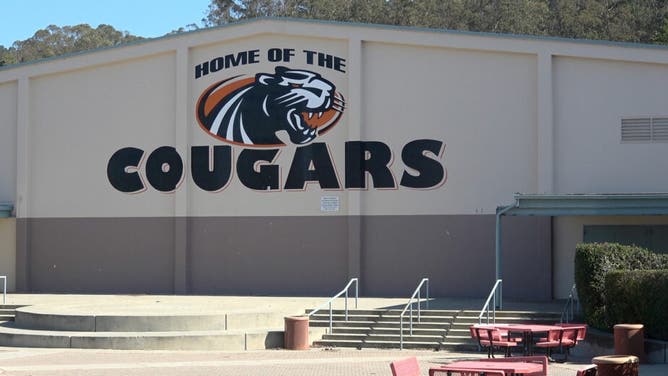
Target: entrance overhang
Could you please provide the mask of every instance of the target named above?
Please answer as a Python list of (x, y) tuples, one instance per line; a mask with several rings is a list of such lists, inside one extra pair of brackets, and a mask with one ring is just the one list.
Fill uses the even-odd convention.
[(524, 194), (516, 193), (514, 196), (515, 204), (496, 207), (496, 240), (495, 244), (496, 274), (497, 280), (502, 278), (501, 216), (610, 216), (627, 215), (632, 216), (655, 215), (668, 215), (668, 193), (636, 193), (614, 194)]
[(13, 206), (12, 204), (4, 203), (0, 203), (0, 218), (7, 218), (12, 217)]

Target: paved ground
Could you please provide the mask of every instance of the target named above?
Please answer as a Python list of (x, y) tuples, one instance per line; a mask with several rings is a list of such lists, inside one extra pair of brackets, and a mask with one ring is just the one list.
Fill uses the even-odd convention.
[[(423, 375), (427, 375), (429, 367), (458, 360), (482, 357), (480, 353), (459, 353), (427, 351), (315, 349), (304, 351), (273, 350), (238, 352), (208, 351), (135, 351), (15, 348), (0, 347), (0, 375), (35, 376), (96, 376), (119, 375), (139, 376), (158, 375), (162, 376), (191, 375), (250, 375), (328, 375), (337, 376), (360, 375), (391, 375), (389, 365), (391, 361), (411, 356), (418, 357)], [(186, 314), (196, 312), (275, 310), (300, 313), (306, 308), (316, 307), (327, 299), (322, 297), (301, 298), (285, 297), (254, 297), (113, 295), (68, 295), (8, 294), (6, 304), (43, 304), (60, 306), (64, 313), (98, 308), (103, 311), (116, 310), (127, 313), (130, 309), (135, 314), (150, 312), (157, 314), (168, 312)], [(429, 304), (431, 308), (462, 308), (479, 309), (483, 302), (477, 299), (436, 299)], [(578, 368), (591, 360), (569, 357), (569, 364), (551, 364), (549, 371), (550, 376), (574, 376)], [(362, 298), (358, 308), (403, 307), (407, 299), (382, 299)], [(504, 309), (543, 309), (559, 311), (561, 305), (504, 302)], [(668, 376), (668, 364), (656, 365), (641, 365), (641, 376)], [(344, 304), (342, 300), (334, 306)]]
[[(478, 358), (480, 354), (457, 353), (426, 351), (372, 350), (337, 350), (315, 349), (304, 351), (272, 350), (241, 352), (137, 351), (6, 348), (0, 348), (0, 375), (27, 376), (53, 375), (84, 376), (128, 375), (133, 376), (156, 375), (164, 376), (189, 375), (232, 375), (236, 376), (273, 375), (279, 376), (322, 375), (340, 376), (363, 375), (390, 375), (389, 362), (415, 355), (419, 360), (423, 376), (427, 374), (429, 368), (456, 360)], [(550, 364), (549, 376), (574, 376), (577, 369), (589, 360), (572, 359), (576, 362), (565, 364)], [(655, 376), (668, 374), (668, 366), (642, 365), (641, 376)]]

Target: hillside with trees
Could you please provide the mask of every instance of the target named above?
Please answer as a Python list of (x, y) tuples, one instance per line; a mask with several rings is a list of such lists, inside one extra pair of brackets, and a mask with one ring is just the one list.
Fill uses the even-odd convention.
[(128, 32), (120, 31), (109, 25), (99, 25), (96, 29), (87, 24), (78, 24), (80, 25), (59, 27), (55, 25), (50, 25), (44, 29), (38, 30), (32, 37), (22, 41), (16, 41), (10, 47), (0, 46), (0, 65), (5, 65), (21, 63), (39, 59), (47, 58), (97, 48), (113, 46), (138, 40), (143, 38), (129, 34)]
[[(547, 36), (571, 38), (642, 43), (668, 44), (668, 0), (644, 0), (640, 1), (620, 0), (211, 0), (205, 18), (200, 21), (206, 28), (259, 17), (283, 17), (380, 24), (455, 30)], [(115, 29), (109, 25), (100, 25), (95, 29), (85, 23), (74, 26), (49, 26), (36, 32), (33, 37), (22, 41), (17, 41), (8, 47), (0, 45), (0, 65), (13, 64), (91, 49), (131, 42), (143, 38)], [(197, 29), (197, 24), (190, 24), (185, 28), (174, 30), (170, 34)]]
[(644, 0), (640, 1), (618, 0), (368, 0), (364, 1), (348, 0), (211, 0), (207, 16), (203, 21), (205, 26), (213, 26), (256, 17), (287, 17), (395, 25), (486, 32), (537, 35), (586, 39), (646, 43), (668, 43), (668, 0)]

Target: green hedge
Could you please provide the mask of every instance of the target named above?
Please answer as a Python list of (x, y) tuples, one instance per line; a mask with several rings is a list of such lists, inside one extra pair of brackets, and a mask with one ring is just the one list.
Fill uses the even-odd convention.
[(606, 305), (606, 321), (613, 323), (643, 323), (645, 334), (650, 337), (663, 340), (668, 340), (668, 270), (644, 270), (624, 271), (618, 270), (609, 272), (606, 276), (605, 281)]
[(614, 243), (586, 243), (577, 245), (575, 257), (575, 279), (578, 294), (587, 323), (593, 327), (610, 331), (616, 322), (611, 322), (606, 314), (607, 295), (605, 288), (606, 274), (614, 270), (649, 270), (668, 269), (668, 255), (659, 254), (634, 246), (626, 246)]

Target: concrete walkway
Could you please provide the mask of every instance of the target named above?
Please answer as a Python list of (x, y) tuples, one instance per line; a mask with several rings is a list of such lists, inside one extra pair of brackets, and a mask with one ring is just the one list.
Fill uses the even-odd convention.
[[(102, 376), (113, 375), (239, 375), (390, 375), (389, 362), (415, 355), (419, 360), (423, 375), (427, 375), (428, 368), (457, 360), (477, 358), (485, 355), (478, 353), (464, 353), (405, 350), (375, 350), (313, 349), (305, 351), (270, 350), (237, 352), (215, 351), (136, 351), (26, 348), (0, 347), (0, 375), (19, 375), (23, 376), (70, 375)], [(306, 308), (317, 307), (326, 301), (327, 297), (263, 297), (135, 295), (14, 294), (8, 294), (7, 304), (47, 306), (64, 314), (79, 312), (154, 315), (230, 312), (250, 312), (268, 310), (283, 312), (287, 314), (302, 314)], [(450, 309), (479, 309), (484, 302), (479, 299), (433, 299), (429, 308)], [(549, 376), (574, 376), (578, 368), (590, 362), (590, 358), (569, 357), (569, 363), (549, 365)], [(407, 299), (361, 298), (358, 306), (362, 309), (403, 307)], [(561, 303), (539, 303), (505, 302), (504, 309), (560, 311)], [(668, 364), (656, 365), (641, 365), (641, 376), (668, 375)], [(339, 299), (334, 308), (343, 307), (343, 299)], [(351, 299), (349, 307), (355, 307)]]
[[(139, 351), (54, 349), (0, 348), (0, 375), (25, 376), (100, 376), (117, 375), (140, 376), (156, 375), (165, 376), (231, 375), (238, 376), (272, 375), (276, 376), (325, 375), (335, 376), (392, 375), (389, 366), (391, 361), (411, 356), (418, 358), (423, 375), (428, 375), (428, 368), (458, 360), (479, 358), (480, 354), (425, 351), (373, 350), (335, 350), (315, 349), (304, 351), (272, 350), (237, 352)], [(549, 376), (574, 376), (577, 369), (590, 362), (585, 359), (572, 359), (566, 364), (549, 364)], [(668, 376), (668, 365), (640, 365), (640, 376)]]

